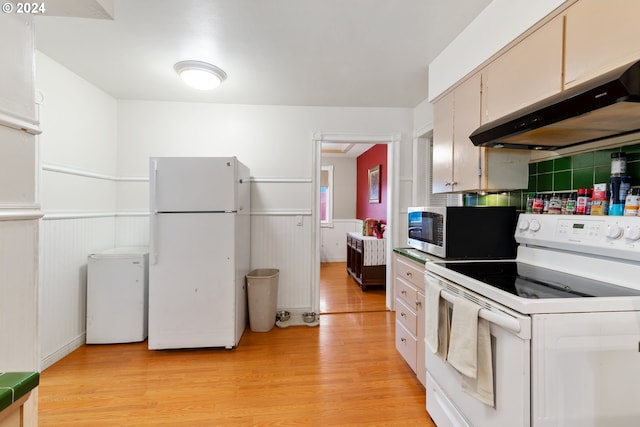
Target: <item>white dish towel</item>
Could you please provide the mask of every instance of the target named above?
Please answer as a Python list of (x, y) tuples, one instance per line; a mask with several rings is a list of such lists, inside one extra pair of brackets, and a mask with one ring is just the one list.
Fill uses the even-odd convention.
[(478, 321), (478, 340), (477, 375), (475, 379), (463, 377), (463, 390), (487, 405), (495, 408), (493, 374), (491, 341), (490, 334), (490, 325), (487, 320), (480, 318)]
[(453, 310), (449, 348), (447, 355), (447, 361), (463, 375), (463, 390), (489, 406), (494, 407), (494, 396), (491, 339), (489, 322), (479, 317), (480, 306), (463, 298), (455, 298)]
[(425, 338), (426, 344), (430, 351), (439, 355), (441, 359), (445, 360), (447, 356), (450, 328), (448, 303), (439, 296), (443, 288), (435, 279), (432, 279), (427, 276), (425, 282), (427, 287), (425, 309), (426, 322), (425, 331)]

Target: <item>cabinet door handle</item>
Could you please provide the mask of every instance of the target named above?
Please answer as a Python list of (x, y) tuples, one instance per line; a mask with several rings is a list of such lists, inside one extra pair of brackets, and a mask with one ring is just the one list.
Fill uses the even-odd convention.
[(401, 313), (401, 317), (406, 318), (406, 313), (402, 312)]
[(401, 294), (406, 296), (407, 295), (407, 291), (406, 290), (402, 290), (401, 293)]
[(406, 276), (408, 277), (412, 277), (412, 273), (410, 272), (406, 272)]
[(417, 308), (421, 307), (421, 303), (420, 301), (416, 301), (415, 303), (416, 307), (419, 307)]
[(406, 343), (406, 338), (401, 338), (401, 342)]

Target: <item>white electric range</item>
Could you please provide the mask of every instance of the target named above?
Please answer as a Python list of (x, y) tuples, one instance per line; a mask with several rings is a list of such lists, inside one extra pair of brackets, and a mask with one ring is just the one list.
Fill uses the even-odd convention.
[(427, 410), (438, 426), (514, 427), (621, 426), (640, 425), (640, 341), (640, 217), (577, 216), (521, 214), (514, 234), (519, 245), (516, 260), (433, 262), (425, 263), (425, 285), (441, 287), (440, 297), (448, 303), (451, 311), (460, 297), (480, 306), (479, 317), (490, 322), (494, 406), (483, 403), (463, 390), (463, 377), (453, 366), (437, 354), (427, 350)]

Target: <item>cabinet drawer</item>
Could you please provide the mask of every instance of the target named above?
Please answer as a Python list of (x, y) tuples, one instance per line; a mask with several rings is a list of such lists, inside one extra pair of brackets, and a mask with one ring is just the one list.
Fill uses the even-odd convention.
[(417, 331), (416, 335), (417, 343), (417, 348), (416, 352), (417, 356), (416, 374), (420, 382), (426, 387), (426, 377), (425, 354), (425, 296), (423, 292), (418, 292), (417, 297), (416, 313), (417, 319)]
[(396, 322), (396, 348), (414, 372), (416, 371), (416, 362), (417, 356), (416, 357), (417, 339), (408, 331), (405, 328), (400, 322)]
[(410, 307), (414, 307), (417, 300), (417, 290), (412, 286), (403, 280), (397, 278), (395, 281), (395, 295), (396, 299), (403, 301), (406, 305)]
[(402, 278), (418, 288), (424, 290), (424, 268), (421, 264), (407, 260), (402, 259), (401, 257), (397, 257), (395, 264), (395, 273), (396, 277)]
[(415, 336), (417, 336), (417, 316), (414, 310), (410, 307), (405, 304), (403, 300), (397, 299), (396, 314), (396, 320), (405, 326), (408, 331)]

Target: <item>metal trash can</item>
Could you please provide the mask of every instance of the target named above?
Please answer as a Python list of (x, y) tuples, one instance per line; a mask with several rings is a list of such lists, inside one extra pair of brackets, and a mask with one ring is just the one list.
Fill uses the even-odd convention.
[(267, 268), (269, 269), (257, 269), (253, 270), (246, 275), (248, 288), (249, 321), (251, 331), (256, 332), (267, 332), (271, 330), (275, 324), (276, 318), (279, 271), (278, 269)]

